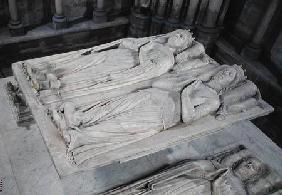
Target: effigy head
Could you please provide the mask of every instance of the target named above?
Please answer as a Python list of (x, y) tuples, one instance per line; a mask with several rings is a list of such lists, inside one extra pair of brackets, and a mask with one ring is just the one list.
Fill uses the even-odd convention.
[(243, 183), (249, 183), (257, 181), (259, 179), (265, 175), (267, 171), (266, 165), (264, 165), (261, 161), (256, 158), (252, 157), (248, 157), (250, 158), (244, 159), (235, 167), (234, 172), (236, 176), (240, 178)]
[(186, 49), (192, 46), (194, 39), (192, 36), (192, 33), (188, 30), (179, 29), (170, 33), (168, 33), (169, 38), (168, 39), (167, 45), (173, 50), (174, 50), (174, 53), (178, 53), (181, 52)]
[(209, 86), (214, 89), (218, 92), (223, 91), (227, 89), (233, 88), (239, 84), (241, 82), (246, 79), (245, 74), (244, 76), (244, 71), (241, 67), (237, 65), (232, 65), (234, 66), (226, 66), (222, 69), (212, 76), (211, 80), (208, 82), (208, 86)]

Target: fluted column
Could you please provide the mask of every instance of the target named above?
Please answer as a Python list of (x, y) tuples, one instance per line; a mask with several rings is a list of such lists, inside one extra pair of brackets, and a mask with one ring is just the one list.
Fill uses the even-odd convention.
[(176, 29), (180, 28), (180, 19), (181, 11), (183, 3), (183, 0), (172, 0), (171, 8), (169, 16), (168, 21), (165, 22), (165, 24), (163, 32), (165, 33), (170, 32)]
[(108, 19), (107, 14), (105, 2), (104, 0), (96, 0), (96, 6), (93, 13), (93, 21), (96, 23), (100, 23), (107, 22)]
[(152, 0), (151, 3), (151, 7), (150, 5), (151, 11), (151, 13), (154, 14), (156, 13), (156, 8), (158, 1), (156, 0)]
[(156, 17), (160, 18), (164, 18), (166, 10), (167, 2), (167, 0), (159, 0), (156, 13)]
[(8, 25), (10, 32), (12, 36), (20, 36), (25, 34), (23, 26), (20, 20), (18, 15), (17, 4), (16, 0), (10, 0), (8, 1), (9, 5), (10, 21)]
[(219, 14), (223, 1), (224, 0), (210, 0), (208, 6), (206, 13), (205, 19), (202, 25), (209, 28), (213, 28), (217, 26), (217, 21)]
[(62, 29), (67, 27), (67, 20), (65, 16), (64, 17), (63, 8), (63, 0), (55, 0), (55, 13), (52, 19), (53, 21), (53, 25), (54, 29), (59, 30), (57, 29)]
[(152, 20), (150, 30), (150, 35), (156, 35), (162, 33), (164, 24), (164, 20), (167, 6), (168, 0), (158, 0), (156, 7), (156, 9), (152, 18)]
[(261, 52), (261, 44), (263, 40), (263, 38), (266, 32), (275, 12), (278, 6), (279, 0), (271, 0), (271, 1), (260, 23), (257, 28), (253, 37), (250, 43), (247, 44), (247, 45), (242, 51), (241, 55), (250, 59), (257, 59), (259, 56)]
[(183, 0), (173, 0), (172, 3), (173, 1), (171, 12), (168, 20), (173, 23), (178, 23), (180, 18), (181, 10), (183, 4)]
[(199, 0), (190, 0), (188, 7), (186, 16), (184, 22), (185, 26), (189, 26), (187, 27), (190, 28), (192, 27), (192, 29), (194, 24), (195, 18), (195, 14), (196, 16), (197, 9), (199, 5)]
[(208, 53), (211, 53), (214, 46), (214, 44), (218, 38), (219, 37), (221, 28), (218, 23), (219, 22), (218, 20), (221, 13), (219, 13), (223, 10), (222, 7), (223, 1), (229, 1), (227, 0), (209, 0), (205, 11), (206, 12), (202, 11), (200, 20), (198, 25), (197, 26), (197, 35), (198, 41), (202, 43), (205, 47)]
[(229, 7), (230, 3), (231, 0), (225, 0), (223, 3), (221, 12), (218, 18), (217, 25), (219, 26), (223, 26), (224, 20)]

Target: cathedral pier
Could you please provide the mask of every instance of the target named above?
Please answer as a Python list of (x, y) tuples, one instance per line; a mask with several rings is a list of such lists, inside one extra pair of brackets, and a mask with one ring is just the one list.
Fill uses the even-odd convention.
[(108, 19), (107, 14), (106, 8), (105, 5), (105, 1), (103, 0), (97, 0), (96, 3), (96, 7), (94, 9), (93, 15), (93, 19), (95, 23), (100, 23), (107, 22)]
[(66, 28), (67, 26), (67, 20), (65, 16), (64, 17), (63, 8), (63, 0), (55, 0), (55, 13), (52, 19), (53, 21), (53, 28), (57, 30), (60, 29)]
[(18, 13), (17, 4), (16, 0), (10, 0), (8, 1), (9, 5), (9, 8), (10, 20), (8, 25), (10, 32), (11, 35), (14, 36), (20, 36), (25, 34), (25, 32), (22, 24), (19, 17)]

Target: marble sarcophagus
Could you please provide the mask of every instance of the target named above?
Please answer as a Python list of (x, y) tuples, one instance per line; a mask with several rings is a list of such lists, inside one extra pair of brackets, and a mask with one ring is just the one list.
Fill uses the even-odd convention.
[(238, 65), (221, 65), (209, 57), (205, 52), (204, 46), (193, 39), (191, 32), (184, 30), (177, 30), (167, 34), (136, 39), (132, 38), (126, 38), (91, 48), (77, 51), (18, 62), (13, 64), (14, 75), (36, 121), (58, 172), (62, 178), (74, 175), (83, 175), (93, 172), (100, 167), (115, 163), (122, 163), (160, 151), (174, 145), (217, 132), (229, 125), (241, 120), (251, 119), (268, 114), (273, 111), (272, 107), (262, 100), (259, 90), (256, 85), (245, 77), (243, 69)]

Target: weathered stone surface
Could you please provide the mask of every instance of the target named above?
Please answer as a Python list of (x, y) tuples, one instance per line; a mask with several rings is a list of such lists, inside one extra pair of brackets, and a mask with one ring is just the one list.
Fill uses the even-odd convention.
[(252, 152), (244, 146), (242, 145), (236, 147), (221, 151), (210, 156), (205, 157), (201, 157), (197, 159), (188, 159), (164, 168), (158, 172), (151, 175), (144, 179), (143, 178), (129, 185), (114, 189), (103, 194), (111, 195), (126, 194), (130, 195), (141, 194), (148, 194), (152, 195), (157, 194), (207, 194), (248, 194), (252, 195), (261, 194), (269, 194), (278, 193), (282, 188), (282, 177), (274, 170), (269, 168), (267, 164), (258, 159)]
[[(248, 148), (253, 151), (253, 155), (257, 156), (261, 160), (282, 175), (282, 169), (281, 165), (282, 159), (282, 154), (280, 149), (256, 127), (249, 122), (241, 122), (234, 125), (214, 134), (200, 137), (194, 140), (172, 146), (153, 154), (125, 162), (114, 162), (110, 165), (103, 167), (97, 169), (94, 173), (87, 170), (78, 174), (74, 174), (59, 178), (54, 165), (52, 165), (52, 158), (48, 152), (39, 130), (36, 126), (32, 126), (30, 130), (23, 128), (18, 128), (11, 112), (11, 106), (5, 93), (1, 93), (0, 98), (1, 109), (7, 114), (0, 116), (1, 124), (0, 133), (2, 137), (1, 142), (4, 146), (0, 148), (5, 150), (0, 154), (0, 161), (5, 163), (0, 165), (1, 178), (3, 172), (12, 179), (5, 182), (4, 195), (9, 194), (14, 195), (19, 193), (24, 195), (37, 194), (50, 194), (59, 195), (66, 194), (70, 195), (75, 194), (96, 194), (133, 181), (144, 176), (148, 175), (166, 165), (175, 163), (184, 159), (192, 159), (214, 154), (223, 150), (231, 148), (236, 145), (244, 145)], [(0, 80), (1, 86), (1, 90), (4, 91), (4, 87), (8, 79)], [(8, 170), (2, 166), (11, 167), (12, 172), (4, 170)], [(18, 187), (14, 187), (16, 182)], [(3, 156), (6, 152), (7, 156)]]
[[(226, 126), (237, 121), (257, 117), (271, 112), (272, 108), (262, 101), (255, 85), (246, 80), (243, 70), (238, 66), (220, 66), (206, 55), (202, 45), (195, 42), (188, 31), (179, 30), (169, 34), (155, 37), (140, 39), (124, 39), (84, 50), (41, 58), (18, 63), (13, 65), (15, 75), (31, 108), (55, 163), (59, 174), (66, 177), (71, 174), (91, 169), (94, 173), (97, 167), (104, 166), (116, 161), (126, 161), (135, 159), (164, 149), (171, 145), (193, 139), (204, 134), (213, 133)], [(179, 119), (179, 101), (174, 98), (170, 99), (166, 96), (156, 94), (146, 95), (146, 90), (153, 90), (157, 88), (171, 94), (171, 97), (182, 97), (182, 120)], [(40, 100), (51, 91), (51, 98), (42, 105), (35, 96), (34, 90), (40, 91)], [(60, 71), (44, 75), (44, 69), (49, 67), (47, 61)], [(23, 65), (32, 79), (33, 90), (23, 73)], [(109, 144), (112, 146), (101, 148), (98, 142), (102, 135), (107, 141), (102, 141), (101, 144)], [(152, 117), (149, 123), (142, 121), (143, 112)], [(166, 102), (163, 107), (164, 112), (159, 111), (158, 106), (153, 106), (154, 102), (158, 103)], [(150, 89), (150, 80), (162, 75), (158, 82), (153, 82), (153, 88)], [(54, 124), (47, 115), (47, 104), (51, 106), (50, 113), (53, 118)], [(104, 78), (104, 73), (108, 79), (104, 82), (95, 83), (95, 79)], [(167, 112), (167, 106), (174, 104), (175, 112)], [(141, 128), (131, 136), (132, 125)], [(153, 102), (152, 106), (141, 103), (143, 98), (148, 98), (146, 102)], [(175, 125), (174, 130), (161, 131)], [(82, 60), (88, 60), (90, 64), (84, 64)], [(164, 101), (156, 101), (159, 95)], [(137, 59), (133, 54), (140, 51)], [(71, 99), (75, 105), (66, 103)], [(76, 86), (76, 79), (87, 82), (79, 82)], [(147, 136), (138, 136), (143, 131)], [(76, 139), (80, 140), (78, 145), (74, 144)], [(59, 94), (53, 93), (55, 89), (59, 90)], [(67, 63), (57, 63), (62, 59)], [(91, 64), (98, 62), (97, 66), (91, 66)], [(114, 66), (118, 62), (123, 66)], [(133, 98), (140, 97), (138, 102)], [(60, 87), (61, 81), (66, 83)], [(43, 80), (49, 78), (49, 83)], [(90, 91), (87, 85), (92, 86)], [(62, 96), (67, 98), (62, 101)], [(70, 156), (73, 161), (68, 161)], [(142, 85), (136, 85), (139, 81)], [(77, 132), (77, 128), (83, 130)], [(124, 139), (121, 143), (118, 139)], [(57, 73), (62, 74), (59, 78)], [(136, 118), (129, 115), (132, 113)], [(93, 131), (96, 127), (98, 131)], [(64, 137), (64, 141), (59, 138)], [(128, 146), (132, 150), (127, 150)], [(73, 67), (75, 72), (71, 71)], [(141, 88), (139, 92), (135, 91)]]

